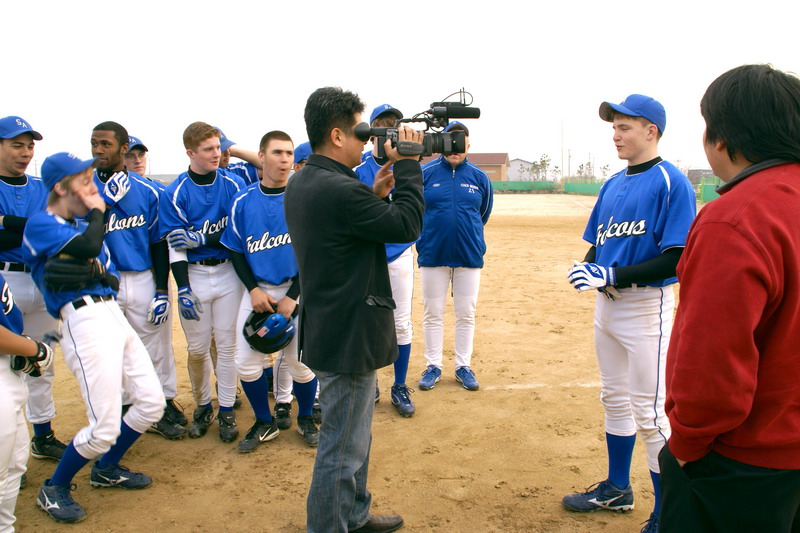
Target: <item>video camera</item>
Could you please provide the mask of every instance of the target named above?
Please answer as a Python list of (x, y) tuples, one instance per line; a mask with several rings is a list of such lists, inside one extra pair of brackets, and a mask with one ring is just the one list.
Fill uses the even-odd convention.
[[(386, 158), (384, 145), (387, 139), (391, 139), (392, 147), (396, 147), (401, 155), (413, 155), (428, 156), (438, 152), (447, 155), (454, 153), (464, 153), (466, 149), (466, 132), (457, 130), (446, 132), (442, 131), (448, 126), (450, 119), (476, 119), (480, 117), (480, 109), (476, 107), (471, 107), (472, 95), (462, 88), (458, 93), (453, 93), (444, 100), (458, 94), (460, 101), (451, 101), (433, 102), (428, 110), (417, 114), (410, 118), (397, 120), (394, 127), (386, 127), (372, 128), (366, 123), (361, 123), (355, 126), (355, 135), (361, 140), (365, 142), (372, 137), (376, 137), (374, 143), (377, 148), (377, 154), (379, 158)], [(398, 143), (398, 126), (403, 123), (412, 123), (414, 122), (425, 123), (424, 131), (435, 130), (424, 136), (422, 145), (411, 143)], [(470, 104), (466, 104), (466, 95), (470, 96)]]

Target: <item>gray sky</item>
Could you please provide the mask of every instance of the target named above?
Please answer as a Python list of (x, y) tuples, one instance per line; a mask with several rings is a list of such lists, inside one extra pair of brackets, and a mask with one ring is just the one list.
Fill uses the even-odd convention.
[(338, 2), (151, 1), (124, 2), (96, 1), (49, 1), (4, 3), (2, 9), (6, 75), (0, 89), (0, 116), (21, 115), (45, 136), (35, 150), (38, 165), (51, 153), (68, 150), (88, 159), (91, 128), (105, 120), (117, 120), (150, 148), (152, 173), (179, 173), (188, 165), (180, 136), (188, 124), (199, 119), (218, 126), (243, 148), (256, 149), (261, 136), (271, 129), (283, 129), (298, 142), (306, 141), (303, 114), (306, 97), (318, 87), (334, 85), (357, 92), (370, 109), (382, 103), (392, 103), (409, 117), (464, 86), (482, 112), (481, 119), (470, 121), (472, 152), (508, 152), (510, 157), (534, 160), (546, 152), (558, 166), (570, 151), (572, 171), (591, 158), (598, 169), (605, 164), (620, 169), (611, 138), (611, 126), (598, 118), (597, 109), (602, 100), (620, 102), (630, 93), (644, 93), (662, 101), (668, 113), (660, 155), (683, 166), (707, 167), (701, 145), (703, 126), (698, 103), (709, 83), (726, 70), (745, 63), (771, 63), (777, 68), (800, 73), (800, 56), (797, 52), (797, 12), (789, 13), (791, 3), (723, 1), (623, 2), (426, 1)]

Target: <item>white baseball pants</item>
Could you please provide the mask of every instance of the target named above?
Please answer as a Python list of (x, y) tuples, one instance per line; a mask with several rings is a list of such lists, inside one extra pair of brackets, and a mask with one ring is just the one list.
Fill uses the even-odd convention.
[(27, 424), (24, 415), (24, 408), (28, 398), (28, 391), (20, 375), (10, 369), (10, 356), (0, 354), (0, 533), (14, 532), (15, 517), (14, 512), (19, 491), (20, 479), (25, 472), (29, 453), (29, 436)]

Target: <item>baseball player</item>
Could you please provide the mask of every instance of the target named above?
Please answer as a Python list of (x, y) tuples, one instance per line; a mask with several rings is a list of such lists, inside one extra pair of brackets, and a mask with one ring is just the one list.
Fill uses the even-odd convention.
[[(262, 174), (261, 164), (256, 153), (236, 147), (236, 143), (226, 137), (220, 128), (214, 127), (221, 133), (220, 142), (221, 155), (219, 169), (228, 173), (237, 175), (248, 185), (259, 182)], [(235, 163), (230, 163), (231, 156), (243, 160)]]
[(696, 211), (694, 191), (687, 178), (674, 166), (658, 157), (658, 143), (666, 124), (665, 110), (659, 102), (648, 96), (633, 94), (618, 105), (603, 101), (599, 110), (601, 119), (613, 123), (614, 141), (619, 158), (628, 161), (628, 167), (614, 175), (603, 184), (583, 237), (591, 246), (582, 264), (578, 263), (569, 270), (568, 279), (579, 292), (598, 288), (594, 320), (596, 349), (602, 385), (601, 398), (604, 408), (609, 467), (607, 479), (592, 486), (584, 492), (567, 495), (562, 500), (563, 506), (574, 511), (602, 510), (627, 511), (633, 508), (634, 500), (629, 478), (631, 458), (637, 431), (644, 441), (655, 494), (655, 509), (643, 531), (657, 531), (660, 500), (658, 453), (671, 434), (664, 411), (664, 369), (673, 316), (675, 269)]
[[(250, 312), (277, 312), (290, 319), (295, 315), (299, 296), (299, 284), (297, 266), (284, 216), (283, 199), (288, 176), (292, 169), (293, 145), (290, 137), (282, 131), (271, 131), (262, 137), (259, 154), (264, 171), (261, 183), (249, 187), (236, 196), (232, 203), (229, 223), (220, 242), (230, 250), (236, 272), (247, 290), (241, 300), (236, 329), (241, 331)], [(263, 368), (264, 355), (252, 349), (242, 335), (238, 335), (236, 363), (243, 388), (255, 412), (256, 422), (238, 446), (239, 451), (248, 452), (278, 435), (277, 421), (270, 415), (266, 377)], [(317, 379), (309, 368), (300, 362), (297, 352), (297, 337), (278, 354), (278, 361), (284, 361), (292, 378), (298, 405), (297, 430), (309, 446), (317, 446), (319, 439), (319, 432), (311, 414), (317, 387)]]
[[(393, 312), (398, 346), (398, 357), (394, 364), (394, 383), (391, 389), (391, 401), (401, 415), (410, 418), (415, 412), (415, 406), (410, 397), (412, 390), (406, 384), (406, 379), (410, 356), (412, 335), (411, 312), (414, 274), (412, 246), (414, 242), (408, 243), (389, 243), (385, 244), (392, 294), (396, 307)], [(378, 148), (373, 139), (373, 149), (361, 165), (355, 169), (358, 179), (372, 188), (376, 173), (390, 160), (378, 158)], [(391, 105), (384, 104), (375, 108), (371, 113), (370, 122), (371, 127), (394, 127), (397, 120), (403, 118), (403, 114)]]
[(23, 318), (21, 310), (16, 305), (10, 288), (5, 279), (0, 274), (0, 355), (0, 422), (0, 533), (14, 532), (13, 525), (15, 521), (14, 511), (22, 477), (25, 473), (28, 456), (28, 430), (23, 410), (27, 400), (28, 392), (21, 375), (32, 375), (41, 376), (53, 362), (53, 352), (49, 345), (20, 335), (23, 330)]
[[(171, 303), (172, 299), (169, 283), (167, 283), (167, 298), (163, 299), (163, 292), (157, 292), (156, 296), (148, 310), (148, 320), (155, 322), (160, 321), (166, 326), (158, 328), (159, 345), (157, 349), (158, 355), (153, 358), (154, 364), (166, 396), (165, 416), (180, 426), (186, 426), (188, 421), (182, 409), (174, 399), (177, 393), (175, 360), (172, 339), (172, 314)], [(128, 151), (125, 155), (125, 168), (141, 176), (145, 176), (148, 160), (148, 149), (140, 138), (130, 135), (128, 145)], [(167, 188), (160, 182), (147, 177), (147, 182), (162, 192)], [(150, 432), (156, 432), (155, 428), (151, 428)], [(159, 361), (163, 363), (159, 365), (154, 362)], [(153, 311), (152, 316), (149, 309)]]
[[(471, 367), (475, 324), (475, 313), (486, 246), (483, 227), (488, 221), (493, 205), (493, 189), (488, 176), (479, 168), (468, 161), (466, 152), (441, 156), (424, 167), (425, 214), (422, 233), (416, 245), (422, 286), (424, 315), (423, 320), (426, 366), (419, 381), (420, 390), (431, 390), (441, 377), (443, 342), (443, 317), (448, 289), (452, 285), (453, 305), (456, 317), (455, 334), (455, 376), (465, 389), (472, 391), (478, 390), (479, 384)], [(458, 122), (451, 122), (445, 131), (464, 131), (466, 135), (466, 150), (470, 149), (468, 127)]]
[(305, 165), (309, 156), (312, 152), (311, 151), (310, 142), (304, 142), (296, 147), (294, 152), (294, 156), (293, 173), (299, 172)]
[[(119, 307), (146, 347), (161, 382), (168, 406), (163, 417), (148, 430), (171, 440), (184, 438), (186, 430), (172, 418), (171, 413), (176, 410), (174, 399), (177, 394), (177, 381), (175, 361), (171, 350), (164, 350), (161, 331), (172, 327), (166, 320), (170, 303), (168, 292), (169, 257), (166, 242), (160, 238), (158, 231), (159, 189), (136, 173), (125, 169), (125, 156), (129, 151), (129, 136), (124, 127), (112, 120), (96, 125), (91, 136), (92, 155), (97, 158), (98, 164), (94, 178), (97, 187), (108, 206), (106, 210), (105, 241), (113, 257), (114, 263), (120, 272), (120, 288), (116, 298)], [(127, 393), (123, 399), (124, 406), (130, 402)]]
[[(94, 159), (82, 161), (72, 154), (62, 152), (48, 157), (42, 165), (42, 179), (50, 192), (47, 209), (32, 216), (26, 225), (23, 238), (25, 260), (31, 267), (33, 278), (43, 295), (48, 312), (54, 317), (61, 316), (62, 352), (67, 366), (76, 377), (87, 409), (88, 425), (79, 430), (67, 447), (51, 478), (44, 481), (38, 493), (37, 504), (56, 521), (78, 522), (87, 514), (70, 496), (70, 487), (75, 474), (92, 459), (99, 458), (92, 466), (90, 482), (93, 486), (137, 489), (149, 486), (153, 481), (145, 474), (132, 472), (118, 463), (142, 433), (163, 416), (165, 399), (148, 353), (138, 336), (125, 318), (115, 300), (119, 282), (116, 270), (104, 241), (104, 221), (105, 201), (98, 193), (93, 176)], [(91, 269), (83, 278), (68, 280), (55, 276), (51, 262), (77, 263)], [(134, 402), (122, 417), (122, 388), (129, 391)]]
[[(42, 340), (45, 334), (58, 329), (58, 321), (46, 311), (43, 298), (32, 280), (29, 267), (23, 263), (22, 244), (22, 233), (29, 217), (37, 212), (45, 209), (48, 191), (41, 180), (25, 173), (34, 153), (34, 142), (42, 139), (41, 134), (31, 128), (25, 120), (15, 115), (0, 119), (0, 231), (0, 266), (10, 287), (16, 296), (16, 304), (22, 312), (27, 334), (38, 340)], [(57, 439), (50, 423), (56, 414), (52, 388), (54, 370), (52, 365), (42, 377), (33, 378), (24, 373), (23, 377), (29, 392), (27, 416), (33, 427), (34, 435), (31, 441), (31, 454), (38, 459), (60, 460), (66, 445)]]
[(183, 139), (190, 161), (189, 169), (174, 180), (165, 190), (160, 215), (160, 234), (168, 239), (172, 272), (178, 287), (178, 301), (182, 325), (187, 341), (189, 373), (196, 405), (188, 435), (193, 438), (204, 436), (214, 417), (210, 379), (212, 363), (210, 353), (212, 334), (215, 340), (217, 351), (216, 372), (218, 388), (220, 438), (224, 442), (231, 442), (239, 436), (233, 409), (238, 378), (235, 359), (237, 338), (236, 321), (243, 289), (230, 260), (230, 253), (219, 242), (228, 221), (229, 209), (234, 196), (245, 186), (239, 178), (219, 171), (220, 151), (220, 131), (205, 123), (196, 122), (189, 125), (184, 132)]

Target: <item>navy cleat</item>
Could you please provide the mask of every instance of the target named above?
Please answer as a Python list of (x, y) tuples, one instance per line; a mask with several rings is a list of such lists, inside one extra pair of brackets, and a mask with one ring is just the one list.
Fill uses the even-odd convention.
[(608, 480), (604, 480), (589, 487), (585, 492), (569, 494), (562, 499), (563, 506), (570, 510), (578, 512), (588, 512), (602, 509), (620, 512), (626, 512), (634, 509), (634, 498), (632, 489), (630, 485), (622, 490), (616, 487)]
[(430, 390), (434, 388), (436, 383), (440, 380), (441, 374), (441, 370), (437, 367), (433, 365), (429, 365), (423, 372), (419, 381), (418, 385), (419, 389), (425, 391)]
[(411, 417), (415, 412), (415, 406), (410, 398), (410, 394), (414, 390), (403, 384), (394, 384), (391, 389), (391, 399), (392, 403), (400, 414), (405, 417)]
[(276, 403), (274, 410), (274, 417), (276, 421), (278, 429), (283, 430), (288, 430), (291, 426), (291, 403)]
[(52, 430), (45, 435), (32, 437), (30, 446), (31, 454), (34, 458), (41, 459), (51, 459), (56, 461), (60, 460), (67, 446), (56, 438)]
[(275, 438), (279, 435), (280, 431), (274, 418), (271, 422), (257, 420), (247, 433), (245, 438), (240, 441), (237, 446), (238, 451), (242, 453), (248, 453), (256, 449), (261, 443), (266, 442)]
[(78, 522), (86, 518), (86, 514), (83, 508), (72, 499), (70, 491), (75, 489), (76, 485), (48, 485), (49, 479), (42, 484), (37, 497), (37, 505), (43, 510), (49, 514), (52, 519), (58, 522), (69, 523)]
[(643, 523), (643, 527), (640, 531), (640, 533), (658, 533), (659, 529), (659, 514), (651, 513), (650, 518)]
[(463, 366), (458, 368), (457, 368), (455, 372), (456, 380), (461, 383), (464, 388), (470, 391), (477, 391), (479, 388), (479, 384), (477, 380), (473, 371), (467, 366)]
[(129, 469), (118, 464), (113, 464), (103, 468), (99, 468), (99, 462), (95, 462), (92, 467), (90, 479), (90, 484), (95, 487), (107, 488), (118, 487), (129, 489), (140, 489), (145, 488), (152, 484), (152, 479), (147, 474), (132, 472)]

